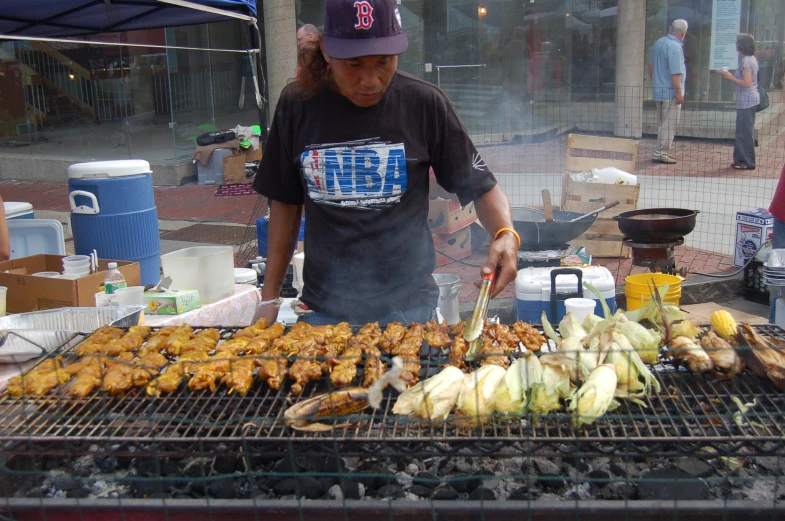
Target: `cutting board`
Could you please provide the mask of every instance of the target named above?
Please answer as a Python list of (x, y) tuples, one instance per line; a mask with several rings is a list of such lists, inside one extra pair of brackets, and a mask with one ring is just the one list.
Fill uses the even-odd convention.
[(713, 312), (719, 310), (727, 310), (734, 318), (737, 323), (764, 324), (768, 324), (768, 318), (743, 312), (728, 308), (716, 303), (700, 303), (702, 304), (683, 305), (679, 307), (688, 313), (688, 318), (697, 324), (706, 325), (710, 324), (710, 317)]

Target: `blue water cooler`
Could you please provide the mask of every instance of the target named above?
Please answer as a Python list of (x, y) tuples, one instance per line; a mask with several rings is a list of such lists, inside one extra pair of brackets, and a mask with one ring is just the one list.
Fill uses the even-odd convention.
[(95, 248), (100, 258), (139, 262), (142, 285), (155, 284), (160, 280), (160, 242), (157, 211), (155, 204), (151, 170), (148, 162), (141, 160), (121, 160), (74, 164), (68, 168), (69, 197), (71, 208), (71, 223), (76, 255), (89, 255)]

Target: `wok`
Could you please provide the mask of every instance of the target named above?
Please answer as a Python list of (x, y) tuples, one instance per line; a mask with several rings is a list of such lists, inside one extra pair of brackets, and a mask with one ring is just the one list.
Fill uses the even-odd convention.
[(622, 234), (626, 237), (639, 242), (663, 242), (672, 241), (683, 237), (692, 232), (696, 224), (696, 217), (699, 212), (694, 210), (673, 208), (657, 208), (653, 209), (636, 210), (622, 213), (614, 217)]
[(514, 230), (521, 236), (521, 251), (535, 251), (559, 248), (574, 239), (580, 236), (589, 229), (596, 219), (596, 214), (585, 218), (573, 223), (565, 222), (584, 215), (580, 213), (554, 210), (553, 214), (555, 221), (546, 223), (543, 211), (531, 208), (512, 208)]

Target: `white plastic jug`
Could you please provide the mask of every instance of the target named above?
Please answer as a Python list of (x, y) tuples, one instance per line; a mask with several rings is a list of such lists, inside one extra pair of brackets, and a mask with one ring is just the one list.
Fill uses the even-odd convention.
[(433, 276), (439, 289), (438, 307), (442, 316), (446, 321), (448, 325), (453, 325), (460, 322), (460, 318), (459, 301), (458, 296), (462, 288), (459, 277), (455, 275), (439, 274), (434, 274)]

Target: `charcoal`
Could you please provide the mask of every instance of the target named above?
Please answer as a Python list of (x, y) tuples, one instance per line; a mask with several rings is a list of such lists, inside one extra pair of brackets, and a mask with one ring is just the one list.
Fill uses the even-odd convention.
[(460, 496), (456, 489), (449, 485), (441, 485), (435, 489), (431, 497), (434, 500), (457, 500)]
[(493, 490), (482, 487), (475, 489), (469, 496), (469, 500), (473, 500), (477, 501), (481, 500), (486, 501), (491, 501), (496, 499), (496, 495)]
[[(396, 475), (392, 472), (386, 469), (379, 472), (380, 475), (372, 478), (374, 486), (370, 487), (378, 490), (387, 485), (398, 485), (398, 480)], [(367, 488), (368, 483), (361, 481)]]
[(415, 463), (409, 463), (404, 470), (404, 472), (412, 476), (414, 476), (419, 473), (422, 469)]
[[(472, 479), (468, 479), (464, 476), (456, 476), (451, 478), (449, 482), (452, 487), (459, 493), (466, 493), (470, 492), (470, 483), (473, 484), (476, 480)], [(478, 484), (473, 488), (477, 488)]]
[(252, 482), (245, 478), (239, 478), (237, 479), (233, 479), (234, 485), (234, 498), (241, 499), (247, 499), (251, 497), (252, 489), (253, 487)]
[(408, 490), (408, 492), (422, 498), (426, 498), (430, 496), (432, 491), (432, 488), (417, 484), (413, 484)]
[(195, 499), (193, 496), (186, 493), (177, 493), (170, 496), (174, 499)]
[(734, 490), (727, 496), (727, 500), (732, 501), (739, 501), (744, 500), (748, 498), (748, 496), (745, 492), (738, 490)]
[(93, 457), (94, 463), (101, 473), (109, 474), (113, 473), (117, 470), (119, 465), (118, 458), (114, 456), (101, 456), (97, 455)]
[(94, 463), (93, 456), (90, 455), (77, 458), (70, 466), (70, 474), (76, 477), (87, 477), (93, 475), (96, 471), (96, 467)]
[(495, 473), (488, 471), (477, 471), (471, 476), (475, 476), (467, 481), (467, 491), (470, 492), (478, 488), (482, 485), (484, 480), (495, 477)]
[(199, 479), (190, 482), (189, 487), (189, 491), (194, 495), (199, 498), (204, 497), (207, 493), (207, 487), (209, 483), (203, 479)]
[(587, 483), (578, 485), (574, 485), (567, 490), (564, 495), (565, 499), (576, 501), (580, 500), (581, 501), (592, 499), (591, 486)]
[(383, 498), (393, 498), (397, 496), (403, 492), (403, 488), (399, 485), (395, 484), (388, 484), (379, 488), (376, 493), (378, 497)]
[(363, 499), (365, 495), (365, 486), (361, 482), (354, 480), (343, 480), (340, 485), (344, 498), (349, 499), (354, 499), (356, 500)]
[(638, 468), (635, 463), (619, 462), (610, 462), (609, 469), (612, 474), (617, 477), (624, 477), (635, 478), (639, 476), (640, 472)]
[(539, 490), (535, 488), (531, 488), (527, 486), (523, 486), (518, 488), (517, 488), (510, 493), (507, 499), (515, 501), (524, 501), (535, 500), (539, 498), (541, 494)]
[(207, 489), (209, 495), (217, 499), (231, 499), (236, 497), (235, 479), (229, 478), (225, 479), (221, 479), (210, 482)]
[(323, 491), (319, 481), (311, 477), (305, 476), (298, 479), (299, 492), (300, 496), (310, 499), (317, 499), (323, 496)]
[(238, 465), (238, 459), (233, 456), (224, 455), (215, 458), (212, 467), (215, 474), (219, 475), (223, 475), (230, 474), (234, 473)]
[(338, 485), (333, 485), (326, 493), (326, 499), (335, 500), (343, 500), (344, 496), (340, 486)]
[(54, 477), (53, 484), (55, 489), (62, 491), (67, 491), (75, 489), (79, 487), (79, 485), (76, 480), (72, 477), (68, 475), (61, 475)]
[(321, 467), (321, 472), (325, 473), (334, 474), (340, 476), (346, 475), (350, 473), (350, 471), (344, 459), (342, 458), (335, 458), (331, 457), (326, 459)]
[(181, 475), (179, 462), (167, 458), (162, 462), (161, 467), (161, 475), (169, 477)]
[(440, 482), (440, 479), (435, 475), (429, 472), (423, 472), (425, 471), (416, 473), (413, 484), (422, 486), (431, 489), (435, 488)]
[(281, 496), (288, 495), (292, 495), (296, 493), (297, 485), (297, 481), (295, 478), (290, 477), (284, 478), (278, 481), (273, 488), (276, 495)]
[(185, 477), (192, 478), (205, 477), (209, 472), (206, 460), (202, 459), (191, 460), (191, 461), (187, 463), (181, 472)]
[(290, 458), (285, 458), (276, 463), (273, 468), (273, 472), (278, 475), (287, 474), (296, 474), (302, 472), (297, 462), (293, 462)]
[(594, 470), (588, 473), (586, 477), (590, 479), (604, 484), (604, 483), (608, 481), (611, 477), (610, 473), (604, 470)]
[(138, 475), (148, 477), (160, 476), (160, 463), (158, 458), (137, 458), (135, 465)]
[(148, 498), (146, 499), (170, 499), (171, 495), (165, 492), (154, 492), (146, 497)]
[(573, 467), (581, 473), (584, 474), (591, 472), (593, 469), (590, 464), (587, 463), (579, 459), (577, 459), (570, 462)]
[(549, 476), (559, 476), (561, 473), (559, 466), (552, 462), (546, 459), (540, 458), (533, 458), (534, 467), (540, 475)]
[(690, 476), (697, 478), (709, 477), (714, 472), (714, 468), (697, 458), (693, 457), (689, 457), (680, 460), (677, 462), (676, 467)]
[(451, 457), (448, 457), (441, 460), (438, 465), (438, 471), (440, 475), (445, 475), (451, 473), (455, 468), (455, 459)]
[(31, 498), (42, 498), (47, 497), (47, 494), (45, 490), (40, 487), (33, 487), (26, 492), (26, 497)]
[(163, 492), (163, 486), (159, 480), (144, 480), (140, 481), (134, 481), (131, 486), (133, 496), (138, 499), (148, 498), (153, 494)]
[(48, 471), (56, 469), (62, 466), (60, 461), (56, 458), (51, 456), (43, 456), (41, 463), (41, 470)]
[(639, 494), (641, 499), (669, 500), (704, 500), (708, 494), (709, 488), (707, 484), (701, 480), (693, 478), (678, 469), (660, 469), (648, 473), (640, 482), (638, 486)]
[(544, 489), (552, 491), (564, 488), (567, 484), (564, 478), (558, 474), (554, 475), (546, 474), (541, 474), (537, 481), (540, 486)]
[(85, 486), (80, 486), (80, 487), (66, 492), (66, 497), (70, 499), (73, 498), (80, 499), (84, 499), (90, 496), (90, 489)]
[(335, 485), (339, 484), (339, 479), (332, 477), (321, 477), (317, 479), (323, 492), (325, 493)]

